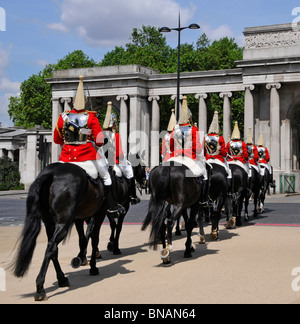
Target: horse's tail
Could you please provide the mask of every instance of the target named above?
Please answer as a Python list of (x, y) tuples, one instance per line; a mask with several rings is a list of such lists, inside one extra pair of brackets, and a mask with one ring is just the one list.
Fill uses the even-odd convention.
[(143, 224), (142, 230), (145, 230), (151, 223), (152, 225), (150, 236), (150, 246), (152, 246), (155, 250), (161, 238), (161, 228), (164, 220), (165, 212), (165, 201), (167, 197), (170, 178), (170, 167), (164, 166), (158, 176), (158, 180), (156, 184), (154, 189), (152, 186), (151, 198), (149, 203), (148, 212)]
[(16, 277), (23, 277), (27, 272), (32, 259), (33, 254), (36, 244), (36, 240), (41, 228), (42, 214), (43, 209), (48, 207), (42, 205), (47, 204), (48, 196), (47, 194), (47, 199), (43, 199), (42, 196), (44, 190), (49, 187), (53, 180), (53, 175), (48, 172), (44, 173), (42, 172), (31, 185), (28, 194), (26, 205), (27, 210), (26, 215), (25, 222), (22, 233), (20, 239), (21, 241), (19, 245), (15, 260), (13, 266), (13, 272)]

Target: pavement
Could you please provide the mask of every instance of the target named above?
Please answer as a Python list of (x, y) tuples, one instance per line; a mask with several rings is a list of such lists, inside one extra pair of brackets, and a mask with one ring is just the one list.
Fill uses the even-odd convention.
[[(103, 225), (100, 234), (100, 250), (103, 258), (97, 264), (101, 275), (94, 277), (89, 277), (89, 266), (75, 270), (71, 268), (70, 261), (78, 252), (78, 241), (75, 228), (65, 244), (59, 246), (59, 260), (62, 268), (70, 282), (70, 288), (58, 288), (54, 267), (50, 264), (46, 278), (45, 287), (48, 298), (45, 304), (144, 304), (249, 304), (300, 304), (300, 227), (270, 226), (245, 226), (230, 230), (221, 225), (218, 242), (210, 238), (210, 226), (205, 226), (206, 244), (201, 246), (196, 228), (192, 237), (195, 250), (192, 258), (186, 260), (183, 256), (185, 245), (185, 231), (181, 237), (174, 237), (173, 250), (171, 254), (172, 265), (163, 267), (158, 250), (154, 251), (148, 247), (149, 231), (141, 232), (141, 225), (124, 225), (120, 240), (121, 256), (114, 256), (105, 249), (110, 235), (110, 225)], [(28, 275), (21, 279), (14, 278), (8, 267), (13, 260), (17, 240), (23, 227), (0, 227), (0, 304), (34, 304), (35, 280), (41, 265), (47, 242), (44, 226), (39, 236), (32, 262)], [(281, 202), (287, 201), (285, 196), (276, 195), (268, 198)], [(299, 196), (289, 197), (289, 201), (299, 202)], [(89, 246), (88, 254), (92, 251)]]

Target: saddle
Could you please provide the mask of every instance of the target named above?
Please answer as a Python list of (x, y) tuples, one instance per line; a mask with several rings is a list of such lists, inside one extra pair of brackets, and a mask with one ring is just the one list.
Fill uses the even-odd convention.
[(199, 178), (200, 177), (204, 175), (205, 170), (205, 166), (200, 163), (202, 162), (197, 161), (185, 156), (176, 156), (178, 157), (173, 157), (171, 158), (167, 161), (162, 164), (162, 166), (170, 166), (170, 162), (174, 162), (174, 165), (182, 166), (183, 165), (187, 167), (191, 172), (193, 177)]

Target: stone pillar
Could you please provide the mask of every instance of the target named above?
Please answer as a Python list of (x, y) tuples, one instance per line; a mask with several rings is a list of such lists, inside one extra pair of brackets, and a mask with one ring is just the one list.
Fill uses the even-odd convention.
[(141, 99), (139, 96), (135, 95), (130, 97), (130, 104), (129, 121), (130, 125), (129, 126), (129, 136), (128, 140), (129, 146), (129, 153), (133, 154), (140, 153), (141, 143), (140, 136), (141, 114)]
[(60, 99), (60, 103), (63, 104), (64, 109), (63, 110), (64, 112), (72, 110), (71, 109), (70, 103), (72, 102), (72, 98), (68, 97), (65, 98), (62, 98)]
[[(52, 131), (54, 132), (58, 119), (60, 115), (63, 111), (58, 98), (53, 98), (52, 101)], [(59, 155), (60, 157), (61, 150), (60, 146), (56, 144), (53, 142), (51, 155), (52, 157), (52, 163), (57, 162), (59, 159)]]
[(270, 155), (271, 163), (274, 169), (280, 170), (281, 166), (280, 133), (281, 133), (280, 114), (280, 99), (278, 91), (281, 87), (281, 83), (272, 83), (266, 85), (266, 89), (270, 90), (270, 149)]
[(223, 92), (225, 93), (220, 93), (220, 97), (223, 98), (223, 135), (225, 142), (227, 142), (230, 135), (231, 138), (232, 129), (231, 122), (231, 108), (230, 99), (228, 99), (232, 97), (232, 92)]
[(12, 150), (8, 150), (8, 158), (13, 161), (14, 161), (14, 151)]
[(207, 132), (207, 106), (205, 100), (209, 96), (205, 93), (199, 93), (201, 94), (196, 94), (194, 98), (199, 99), (199, 112), (198, 127), (199, 131), (202, 131), (205, 135)]
[(160, 137), (159, 139), (160, 127), (160, 109), (158, 104), (158, 100), (160, 100), (160, 96), (152, 96), (147, 99), (152, 102), (152, 111), (151, 132), (151, 140), (150, 138), (151, 144), (151, 168), (155, 168), (154, 167), (159, 165), (160, 158), (160, 147), (159, 143)]
[(252, 91), (254, 90), (254, 85), (245, 85), (245, 98), (244, 117), (244, 140), (246, 140), (248, 135), (249, 129), (250, 128), (252, 129), (253, 139), (255, 138), (254, 119), (254, 103), (253, 96), (251, 92)]
[(118, 97), (117, 95), (117, 100), (120, 101), (120, 121), (119, 130), (121, 138), (122, 144), (122, 148), (125, 155), (127, 156), (128, 148), (128, 108), (126, 102), (127, 99), (128, 101), (128, 96), (126, 95), (119, 95)]

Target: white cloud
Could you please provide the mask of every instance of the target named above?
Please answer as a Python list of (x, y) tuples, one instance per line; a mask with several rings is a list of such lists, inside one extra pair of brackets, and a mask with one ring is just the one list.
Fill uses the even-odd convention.
[(113, 46), (124, 45), (127, 41), (134, 27), (140, 28), (143, 25), (148, 25), (160, 27), (165, 26), (177, 26), (178, 13), (180, 10), (182, 24), (187, 24), (194, 15), (197, 8), (192, 4), (188, 7), (182, 7), (174, 0), (125, 0), (87, 0), (83, 1), (73, 0), (63, 0), (61, 8), (61, 22), (50, 24), (48, 27), (52, 29), (64, 32), (68, 31), (73, 32), (83, 39), (88, 45), (109, 47)]
[(6, 78), (5, 77), (0, 79), (0, 92), (7, 92), (14, 93), (18, 93), (20, 89), (20, 83), (18, 82), (12, 82)]

